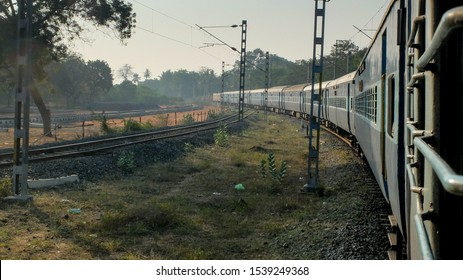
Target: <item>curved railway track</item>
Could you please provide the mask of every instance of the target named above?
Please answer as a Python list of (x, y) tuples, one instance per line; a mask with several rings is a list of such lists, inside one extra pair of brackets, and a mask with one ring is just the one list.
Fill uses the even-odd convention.
[[(221, 119), (200, 123), (196, 123), (191, 125), (160, 130), (126, 135), (121, 135), (95, 140), (69, 144), (54, 145), (49, 147), (33, 148), (29, 149), (29, 162), (37, 162), (63, 158), (87, 156), (112, 150), (123, 147), (147, 142), (179, 137), (210, 130), (218, 128), (223, 125), (229, 125), (238, 122), (235, 114)], [(0, 152), (0, 168), (5, 168), (13, 165), (13, 152), (10, 151), (6, 152)], [(245, 117), (249, 117), (252, 113), (248, 113)]]

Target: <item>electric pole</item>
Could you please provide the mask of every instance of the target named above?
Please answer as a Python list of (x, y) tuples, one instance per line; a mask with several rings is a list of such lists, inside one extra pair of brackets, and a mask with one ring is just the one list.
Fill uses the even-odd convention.
[(28, 194), (28, 165), (29, 161), (28, 157), (29, 141), (30, 102), (30, 94), (29, 90), (32, 79), (30, 61), (32, 30), (32, 0), (18, 0), (18, 17), (17, 32), (18, 36), (17, 45), (17, 56), (15, 105), (14, 139), (13, 170), (13, 195), (12, 199), (19, 200), (28, 200), (32, 198)]
[(244, 117), (244, 98), (245, 78), (245, 74), (246, 52), (246, 47), (247, 25), (247, 21), (243, 19), (242, 24), (241, 46), (240, 59), (240, 75), (239, 96), (239, 113), (238, 111), (239, 116), (238, 117), (239, 121), (242, 121)]
[[(313, 59), (311, 75), (312, 84), (311, 85), (310, 111), (309, 120), (309, 140), (308, 171), (308, 179), (307, 183), (302, 190), (309, 191), (314, 191), (318, 183), (319, 163), (320, 124), (321, 126), (320, 118), (321, 108), (323, 105), (323, 93), (322, 84), (323, 60), (324, 40), (325, 18), (325, 9), (326, 3), (330, 0), (315, 0), (314, 34)], [(315, 76), (318, 75), (319, 87), (318, 94), (315, 94)], [(319, 55), (320, 59), (317, 61), (317, 49), (321, 52)], [(314, 112), (314, 103), (317, 103), (317, 110)], [(321, 8), (319, 8), (319, 2), (323, 2)], [(321, 23), (321, 27), (318, 27), (318, 23)]]

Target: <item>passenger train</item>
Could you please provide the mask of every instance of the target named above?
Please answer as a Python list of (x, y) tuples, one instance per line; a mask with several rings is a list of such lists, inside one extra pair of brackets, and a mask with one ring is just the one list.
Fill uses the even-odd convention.
[[(352, 144), (366, 159), (390, 208), (399, 228), (399, 236), (405, 246), (395, 255), (399, 259), (463, 259), (463, 104), (463, 0), (391, 0), (376, 33), (371, 42), (364, 57), (356, 71), (334, 80), (315, 85), (315, 93), (320, 101), (314, 101), (314, 113), (321, 106), (320, 119), (328, 126), (349, 138)], [(311, 84), (272, 87), (266, 95), (264, 89), (246, 90), (244, 99), (245, 105), (289, 114), (307, 119), (317, 116), (310, 112)], [(214, 101), (233, 104), (238, 102), (239, 91), (212, 94)]]

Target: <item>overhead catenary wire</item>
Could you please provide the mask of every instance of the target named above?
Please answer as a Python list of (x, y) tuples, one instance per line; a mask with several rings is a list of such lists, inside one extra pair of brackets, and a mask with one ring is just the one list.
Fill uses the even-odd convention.
[(179, 23), (189, 27), (193, 28), (195, 27), (189, 24), (183, 21), (172, 16), (166, 14), (160, 11), (148, 6), (147, 5), (140, 2), (136, 0), (129, 0), (142, 6), (165, 17), (169, 18)]
[[(152, 21), (152, 25), (151, 30), (148, 28), (137, 26), (135, 28), (142, 30), (151, 34), (171, 41), (179, 44), (197, 49), (202, 52), (211, 57), (220, 61), (224, 60), (204, 50), (204, 46), (196, 46), (190, 43), (177, 39), (171, 37), (158, 32), (154, 31), (154, 21)], [(220, 42), (222, 44), (211, 44), (211, 46), (220, 45), (226, 46), (235, 52), (240, 56), (241, 52), (211, 33), (204, 29), (207, 28), (235, 28), (241, 26), (236, 24), (234, 25), (220, 26), (204, 26), (202, 27), (197, 24), (195, 24), (199, 31), (201, 31), (204, 33)], [(147, 9), (152, 11), (181, 24), (191, 29), (191, 30), (196, 29), (193, 25), (187, 23), (181, 20), (149, 6), (136, 0), (128, 0), (139, 5)], [(246, 63), (247, 63), (259, 70), (264, 72), (266, 71), (259, 67), (248, 59), (246, 59)]]
[(170, 37), (153, 31), (142, 27), (137, 26), (136, 28), (152, 34), (166, 39), (183, 45), (197, 49), (202, 52), (210, 56), (211, 57), (221, 61), (222, 59), (204, 50), (200, 47), (197, 47), (189, 43), (184, 42)]
[[(227, 43), (222, 40), (205, 29), (197, 24), (196, 25), (199, 29), (199, 30), (204, 32), (211, 36), (217, 40), (224, 45), (225, 45), (231, 49), (239, 54), (241, 54), (241, 52), (236, 49), (237, 48), (231, 46)], [(229, 27), (237, 27), (237, 25), (233, 25), (231, 26), (226, 26)]]
[[(165, 35), (158, 32), (154, 31), (154, 19), (151, 23), (151, 28), (141, 27), (137, 25), (136, 28), (160, 37), (182, 45), (194, 48), (219, 61), (223, 61), (223, 59), (204, 50), (204, 46), (197, 46), (192, 43), (193, 39), (193, 34), (191, 34), (190, 43), (183, 40), (174, 38), (170, 36)], [(139, 1), (135, 0), (128, 0), (139, 5), (146, 9), (150, 10), (152, 13), (156, 13), (187, 27), (192, 31), (196, 29), (193, 25), (189, 24), (184, 21), (153, 8)]]
[[(385, 6), (387, 4), (391, 1), (389, 0), (385, 0), (385, 1), (372, 17), (360, 28), (359, 28), (355, 26), (353, 27), (357, 29), (357, 32), (353, 35), (350, 37), (349, 41), (350, 41), (356, 36), (360, 33), (361, 33), (364, 35), (365, 35), (371, 39), (371, 37), (364, 33), (365, 28), (369, 23), (373, 21), (373, 20)], [(376, 29), (373, 30), (376, 31)]]

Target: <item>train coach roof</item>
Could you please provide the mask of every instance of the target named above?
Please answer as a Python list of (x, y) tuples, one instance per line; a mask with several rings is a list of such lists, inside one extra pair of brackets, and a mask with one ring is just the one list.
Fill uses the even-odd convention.
[(272, 92), (280, 92), (284, 89), (288, 87), (289, 86), (274, 86), (276, 87), (269, 88), (269, 90), (267, 91)]
[(348, 82), (354, 80), (357, 70), (353, 72), (349, 73), (333, 81), (333, 83), (330, 83), (329, 86), (337, 85), (343, 83)]
[[(329, 84), (333, 82), (331, 79), (330, 81), (326, 81), (322, 82), (321, 86), (324, 90), (328, 85), (329, 87)], [(306, 91), (311, 91), (312, 84), (307, 84), (304, 88), (303, 90)], [(317, 81), (314, 85), (314, 89), (317, 90), (319, 90), (320, 86), (320, 83), (318, 82)]]
[(238, 91), (228, 91), (224, 92), (224, 94), (237, 94), (240, 92)]
[(284, 88), (283, 87), (283, 92), (300, 92), (304, 90), (304, 88), (309, 84), (297, 84), (299, 85), (288, 86)]

